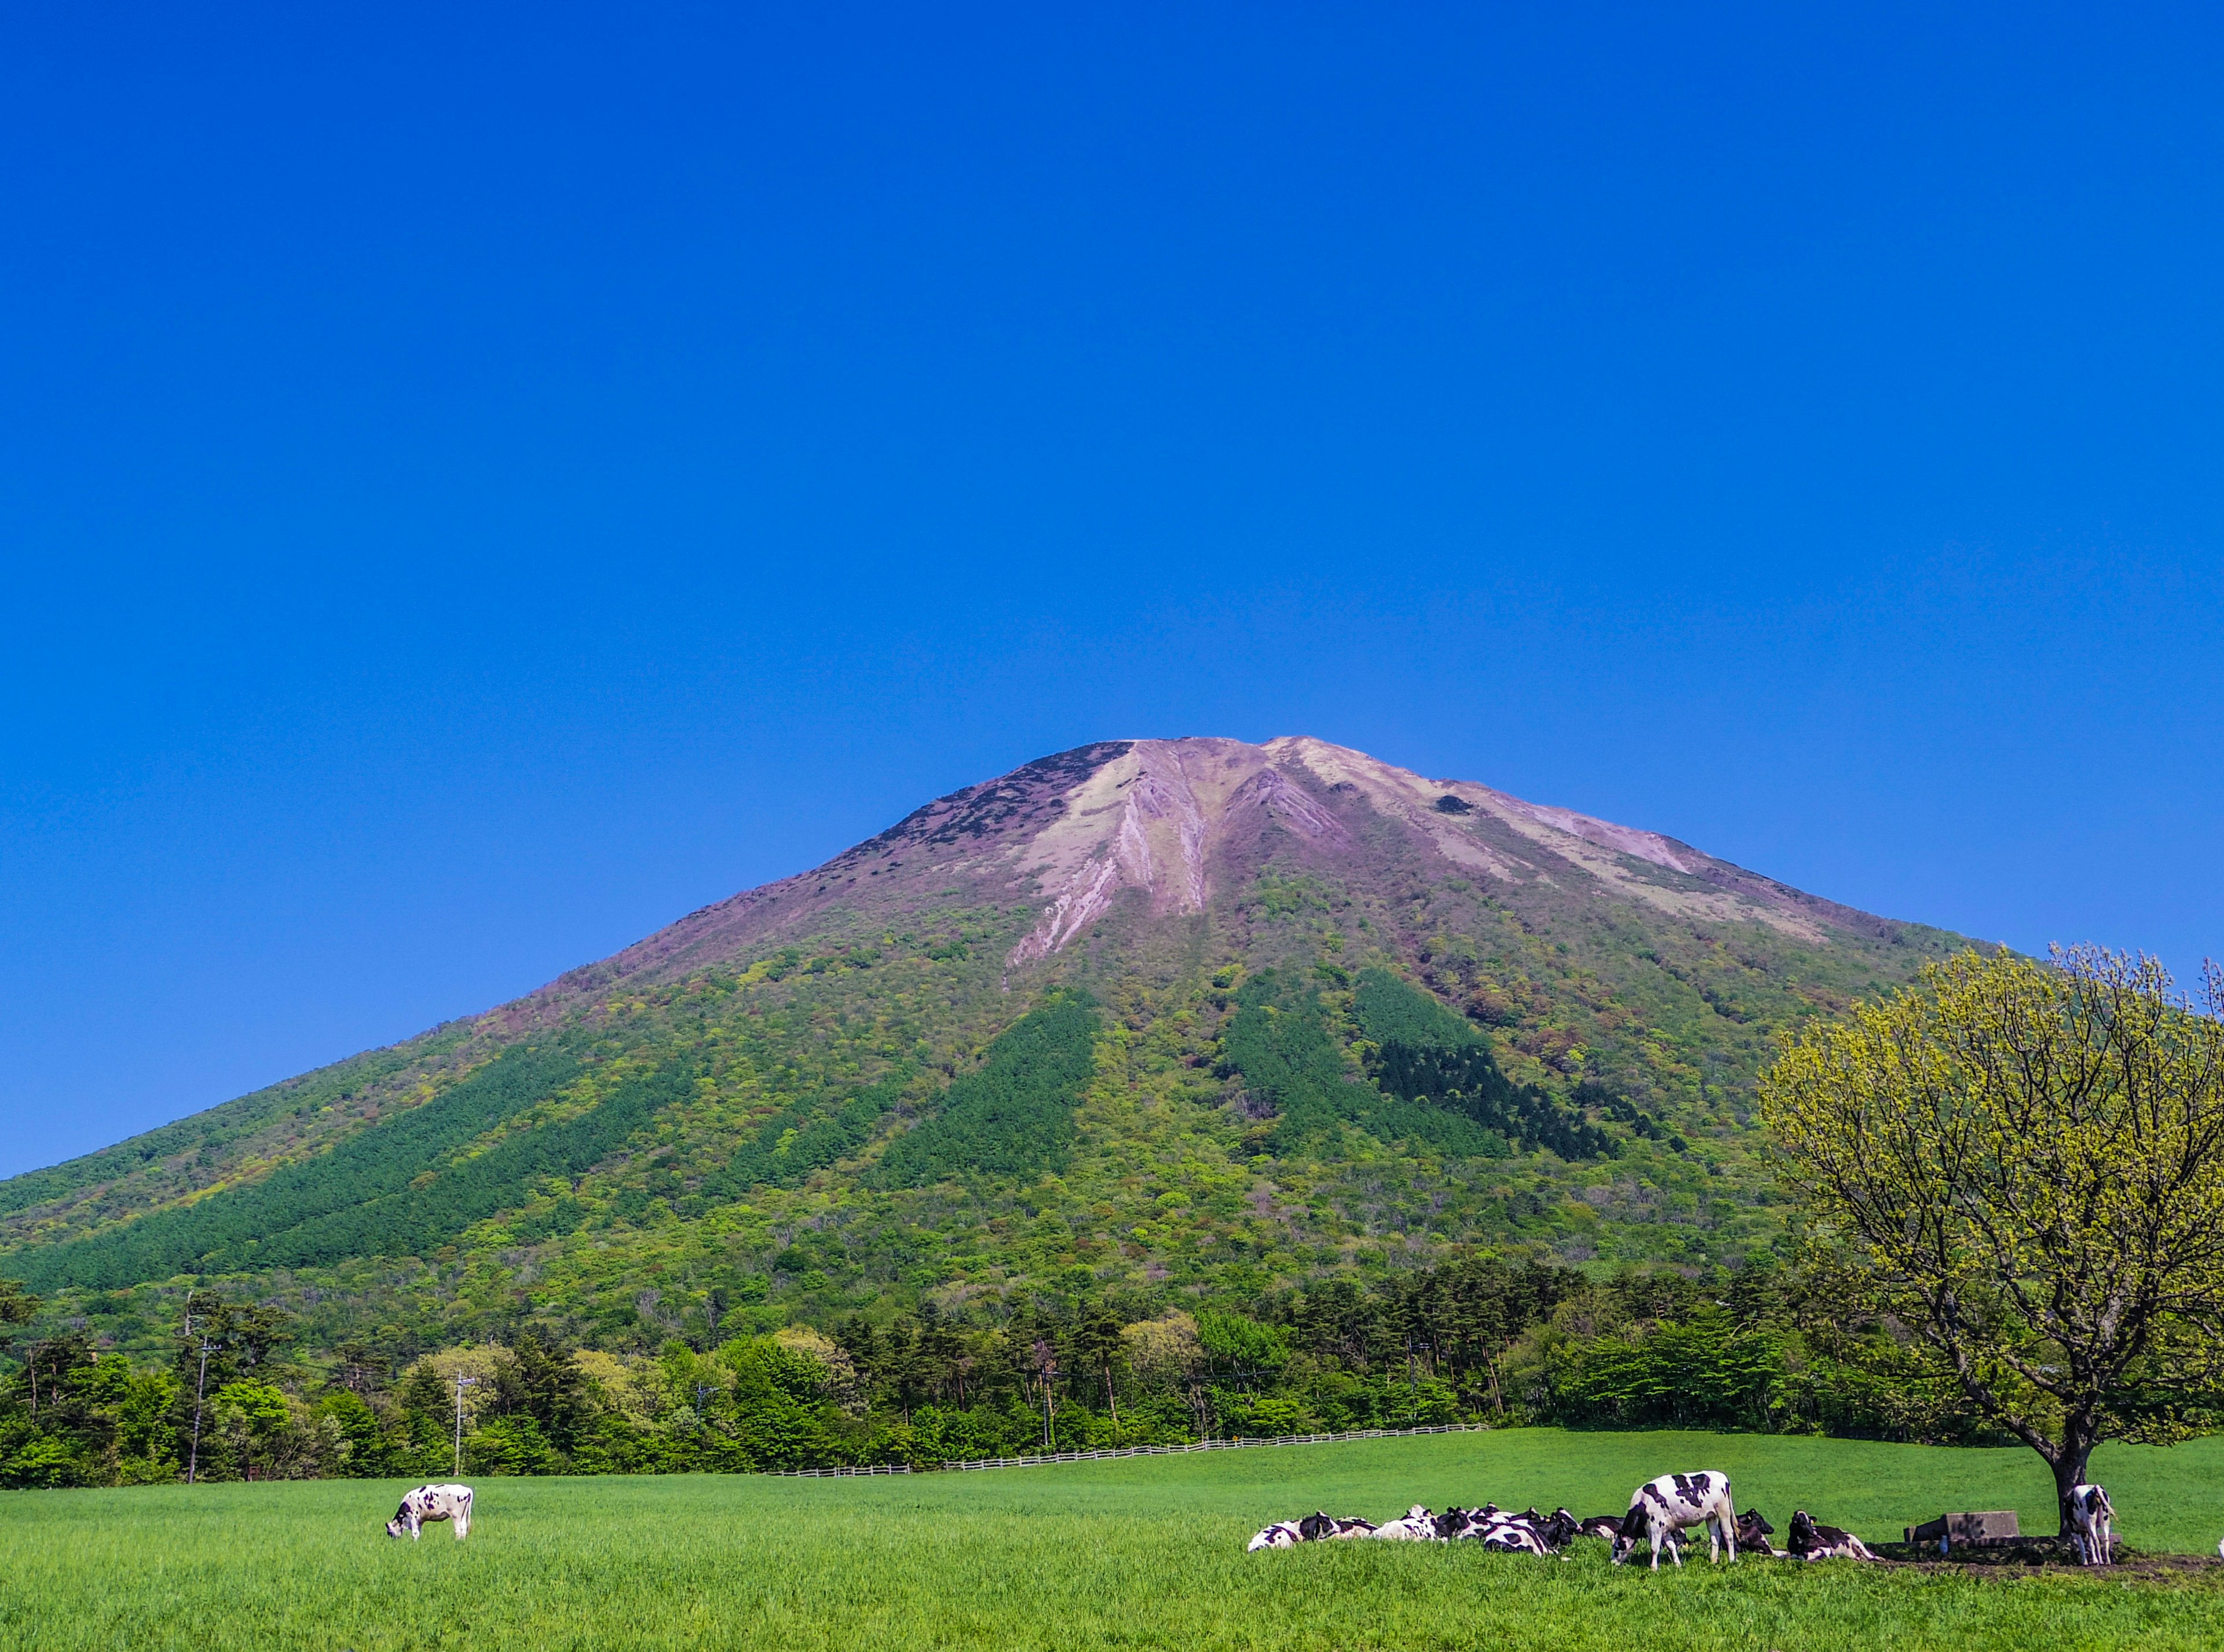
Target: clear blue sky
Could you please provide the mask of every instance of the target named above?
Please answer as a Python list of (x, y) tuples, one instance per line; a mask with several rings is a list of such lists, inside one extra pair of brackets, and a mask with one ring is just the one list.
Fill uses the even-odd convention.
[(1659, 829), (1834, 899), (2031, 948), (2082, 939), (2158, 951), (2182, 974), (2222, 951), (2224, 530), (2224, 55), (2213, 7), (13, 7), (0, 36), (0, 1171), (53, 1160), (517, 993), (734, 890), (816, 863), (933, 795), (1083, 741), (1124, 735), (1314, 733), (1410, 766)]

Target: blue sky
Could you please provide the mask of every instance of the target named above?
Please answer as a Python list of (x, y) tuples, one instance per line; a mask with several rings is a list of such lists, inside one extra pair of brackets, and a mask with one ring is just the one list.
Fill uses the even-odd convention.
[(0, 1171), (50, 1161), (517, 993), (734, 890), (813, 864), (936, 794), (1090, 738), (1306, 733), (1661, 831), (1836, 899), (2031, 948), (2079, 939), (2156, 950), (2183, 974), (2221, 951), (2224, 180), (2218, 21), (2205, 7), (16, 7), (0, 20)]

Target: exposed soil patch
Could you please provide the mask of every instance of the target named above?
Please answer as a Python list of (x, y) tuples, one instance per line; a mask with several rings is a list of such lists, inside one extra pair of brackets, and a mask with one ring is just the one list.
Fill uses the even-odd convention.
[(1949, 1558), (1938, 1556), (1932, 1548), (1902, 1542), (1871, 1545), (1879, 1566), (1930, 1574), (1990, 1577), (2009, 1580), (2039, 1576), (2077, 1575), (2100, 1580), (2168, 1580), (2224, 1586), (2224, 1558), (2194, 1554), (2142, 1553), (2118, 1545), (2116, 1564), (2106, 1568), (2082, 1567), (2073, 1559), (2067, 1543), (2055, 1538), (2035, 1538), (2004, 1544), (1959, 1548)]

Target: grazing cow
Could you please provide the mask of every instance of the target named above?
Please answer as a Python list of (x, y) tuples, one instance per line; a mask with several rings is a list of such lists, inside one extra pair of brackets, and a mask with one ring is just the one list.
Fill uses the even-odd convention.
[(2082, 1564), (2092, 1566), (2113, 1565), (2113, 1507), (2104, 1489), (2098, 1484), (2077, 1484), (2069, 1492), (2067, 1505), (2070, 1518), (2072, 1551)]
[(1405, 1516), (1382, 1524), (1366, 1535), (1373, 1538), (1396, 1541), (1439, 1541), (1435, 1517), (1425, 1506), (1417, 1504), (1411, 1507)]
[(1726, 1541), (1731, 1562), (1736, 1560), (1736, 1518), (1729, 1478), (1715, 1471), (1686, 1475), (1664, 1475), (1638, 1488), (1615, 1537), (1612, 1561), (1621, 1565), (1648, 1539), (1652, 1548), (1652, 1569), (1657, 1570), (1661, 1547), (1665, 1542), (1676, 1566), (1682, 1565), (1675, 1535), (1703, 1524), (1710, 1539), (1710, 1561), (1718, 1561)]
[(1835, 1557), (1870, 1561), (1876, 1558), (1860, 1539), (1845, 1530), (1816, 1523), (1802, 1509), (1793, 1514), (1786, 1547), (1791, 1556), (1812, 1562)]
[(405, 1495), (395, 1518), (387, 1523), (386, 1529), (389, 1536), (408, 1535), (413, 1541), (420, 1538), (423, 1523), (451, 1520), (455, 1540), (463, 1541), (468, 1534), (473, 1506), (472, 1488), (458, 1484), (420, 1485)]
[(1737, 1541), (1740, 1548), (1768, 1557), (1779, 1557), (1779, 1553), (1766, 1541), (1775, 1529), (1756, 1509), (1749, 1509), (1738, 1518), (1736, 1528)]

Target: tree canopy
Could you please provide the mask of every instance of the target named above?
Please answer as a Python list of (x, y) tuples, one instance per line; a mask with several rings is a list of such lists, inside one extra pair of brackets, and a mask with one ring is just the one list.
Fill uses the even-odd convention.
[(1854, 1008), (1844, 1020), (1793, 1034), (1760, 1084), (1762, 1110), (1824, 1247), (1867, 1304), (1906, 1325), (1979, 1409), (2047, 1460), (2063, 1491), (2083, 1478), (2092, 1448), (2107, 1437), (2167, 1444), (2206, 1424), (2224, 1371), (2224, 979), (2209, 965), (2198, 1003), (2183, 997), (2159, 962), (2088, 948), (2057, 951), (2050, 962), (1972, 950), (1924, 968), (1920, 986)]

